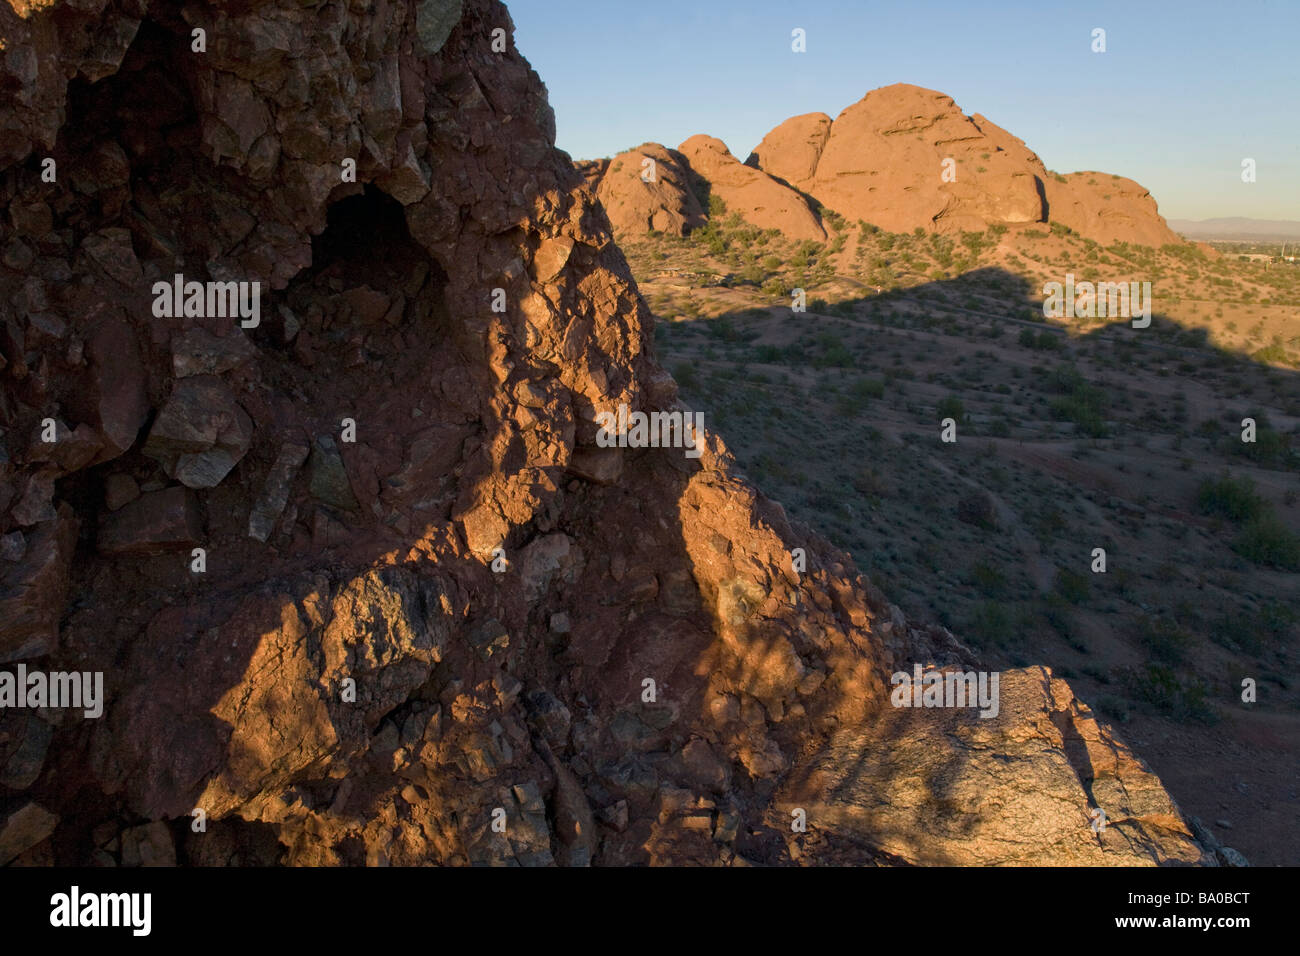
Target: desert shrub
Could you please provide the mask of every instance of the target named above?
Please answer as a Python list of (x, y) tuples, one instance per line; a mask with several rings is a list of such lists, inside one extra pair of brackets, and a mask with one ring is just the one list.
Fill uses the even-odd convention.
[(975, 605), (967, 619), (964, 630), (976, 644), (983, 647), (996, 646), (1005, 643), (1013, 624), (1012, 617), (1006, 606), (999, 602), (990, 600), (982, 600)]
[(1255, 490), (1253, 481), (1249, 477), (1234, 478), (1228, 474), (1216, 479), (1206, 479), (1199, 487), (1196, 498), (1196, 507), (1199, 513), (1226, 518), (1238, 522), (1249, 521), (1261, 515), (1266, 509), (1267, 503)]
[(1276, 648), (1285, 643), (1297, 619), (1296, 612), (1282, 602), (1270, 601), (1254, 612), (1238, 611), (1229, 612), (1218, 618), (1209, 630), (1210, 640), (1229, 649), (1257, 655)]
[(1087, 383), (1075, 368), (1069, 366), (1059, 366), (1047, 375), (1044, 384), (1048, 391), (1057, 393), (1049, 402), (1049, 409), (1054, 418), (1072, 422), (1078, 431), (1092, 438), (1104, 437), (1107, 432), (1104, 420), (1107, 399), (1104, 391)]
[(1300, 456), (1292, 446), (1292, 436), (1279, 431), (1272, 426), (1263, 412), (1256, 410), (1243, 417), (1253, 418), (1255, 422), (1255, 441), (1251, 442), (1240, 441), (1240, 432), (1235, 432), (1223, 439), (1223, 450), (1249, 459), (1260, 464), (1291, 468), (1300, 467)]
[(883, 397), (886, 388), (882, 381), (874, 379), (860, 379), (851, 386), (850, 394), (861, 399), (878, 399)]
[(951, 418), (960, 423), (967, 421), (967, 415), (962, 401), (957, 396), (947, 396), (939, 401), (936, 408), (937, 415), (941, 421), (946, 418)]
[(1131, 668), (1123, 672), (1123, 682), (1129, 694), (1136, 699), (1171, 717), (1213, 724), (1219, 717), (1209, 702), (1205, 685), (1195, 677), (1184, 683), (1170, 666), (1149, 664), (1142, 668)]
[(1006, 590), (1006, 577), (996, 566), (985, 560), (981, 559), (974, 562), (968, 572), (968, 582), (987, 597), (994, 597), (1001, 596)]
[(699, 385), (699, 379), (694, 365), (690, 363), (677, 363), (672, 370), (673, 376), (678, 385), (684, 388), (691, 389), (696, 389)]
[(1053, 584), (1053, 590), (1065, 600), (1073, 604), (1081, 604), (1088, 599), (1090, 591), (1090, 581), (1088, 575), (1068, 569), (1058, 569)]
[(1150, 617), (1141, 615), (1136, 621), (1136, 638), (1156, 661), (1171, 664), (1181, 662), (1192, 640), (1191, 635), (1174, 620), (1167, 616)]
[(1270, 508), (1248, 520), (1232, 545), (1233, 550), (1252, 562), (1288, 571), (1300, 571), (1300, 538), (1282, 523)]

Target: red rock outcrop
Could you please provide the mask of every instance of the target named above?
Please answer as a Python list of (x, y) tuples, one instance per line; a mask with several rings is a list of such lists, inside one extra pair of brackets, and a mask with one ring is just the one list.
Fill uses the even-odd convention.
[(594, 184), (597, 197), (604, 207), (616, 236), (636, 236), (653, 230), (681, 236), (704, 224), (706, 216), (691, 186), (689, 167), (681, 154), (655, 143), (647, 143), (607, 160), (596, 161), (583, 170), (589, 184)]
[(1158, 212), (1156, 201), (1146, 189), (1133, 180), (1110, 174), (1094, 172), (1075, 172), (1064, 177), (1065, 183), (1050, 174), (1044, 180), (1051, 221), (1063, 224), (1081, 235), (1106, 245), (1119, 241), (1158, 247), (1167, 244), (1181, 244), (1185, 241), (1171, 230)]
[(766, 229), (775, 229), (792, 239), (822, 241), (826, 236), (817, 216), (804, 197), (763, 172), (741, 163), (733, 156), (722, 141), (705, 135), (696, 135), (680, 144), (679, 149), (689, 162), (691, 169), (709, 183), (710, 195), (717, 195), (723, 202), (728, 213), (735, 213), (751, 225)]
[(676, 151), (651, 142), (607, 160), (578, 161), (575, 165), (607, 211), (616, 239), (633, 239), (654, 230), (682, 236), (709, 221), (708, 211), (704, 209), (697, 191), (722, 200), (727, 215), (737, 214), (745, 221), (760, 228), (779, 230), (791, 238), (822, 241), (827, 237), (815, 211), (804, 196), (759, 170), (740, 163), (719, 139), (697, 134), (681, 144)]
[(746, 164), (762, 170), (795, 188), (805, 192), (811, 183), (831, 129), (832, 118), (820, 112), (799, 115), (786, 120), (768, 133), (746, 160)]
[[(747, 161), (853, 220), (861, 219), (892, 231), (910, 231), (917, 227), (940, 232), (979, 231), (990, 225), (1057, 221), (1098, 242), (1125, 241), (1153, 245), (1180, 241), (1165, 224), (1148, 192), (1132, 181), (1099, 174), (1075, 173), (1062, 184), (1023, 142), (978, 113), (966, 117), (951, 98), (939, 92), (905, 84), (896, 84), (871, 91), (833, 120), (818, 112), (791, 118), (769, 132)], [(1087, 185), (1094, 176), (1102, 185)]]
[[(494, 0), (364, 4), (79, 2), (0, 7), (0, 88), (21, 91), (0, 106), (0, 611), (0, 661), (104, 674), (103, 717), (67, 710), (0, 709), (0, 863), (587, 864), (993, 859), (1027, 862), (1196, 862), (1203, 853), (1154, 777), (1078, 707), (1061, 681), (1026, 676), (1009, 706), (960, 746), (941, 722), (889, 711), (889, 673), (914, 661), (969, 662), (946, 631), (914, 628), (841, 555), (737, 475), (721, 438), (706, 427), (693, 458), (680, 447), (603, 448), (596, 415), (619, 408), (679, 415), (676, 387), (651, 354), (652, 326), (600, 203), (559, 150), (541, 82), (515, 50), (494, 50), (493, 31), (513, 32), (507, 10)], [(982, 856), (941, 793), (914, 815), (847, 833), (843, 805), (874, 807), (892, 785), (888, 738), (842, 736), (890, 721), (914, 752), (943, 747), (946, 781), (996, 776), (1012, 754), (1025, 798), (1010, 817), (962, 797), (960, 814), (979, 813)], [(180, 276), (198, 283), (259, 283), (260, 320), (158, 307), (154, 287)], [(812, 789), (807, 833), (791, 833), (783, 797), (848, 752), (883, 771), (867, 791)], [(1123, 793), (1124, 836), (1088, 842), (1087, 817), (1105, 773)], [(1060, 842), (1034, 843), (1011, 834), (1028, 814)], [(1072, 747), (1124, 756), (1107, 765), (1069, 759)]]

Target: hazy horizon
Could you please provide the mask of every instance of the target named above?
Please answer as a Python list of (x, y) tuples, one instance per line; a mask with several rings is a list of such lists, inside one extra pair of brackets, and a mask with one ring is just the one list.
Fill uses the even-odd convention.
[[(1153, 3), (1138, 11), (1122, 3), (1100, 2), (1084, 10), (1045, 9), (1028, 1), (986, 6), (933, 0), (870, 10), (841, 0), (795, 4), (764, 0), (718, 0), (708, 5), (665, 0), (650, 8), (603, 9), (567, 0), (514, 0), (517, 45), (546, 83), (557, 120), (557, 145), (576, 159), (610, 156), (649, 140), (673, 147), (698, 132), (717, 136), (742, 161), (769, 130), (791, 116), (820, 111), (834, 117), (871, 90), (900, 81), (944, 92), (967, 114), (979, 113), (1023, 140), (1050, 169), (1064, 173), (1093, 169), (1134, 179), (1150, 190), (1165, 218), (1195, 219), (1237, 216), (1300, 220), (1300, 111), (1284, 93), (1294, 81), (1289, 44), (1300, 26), (1300, 7), (1270, 0), (1239, 4), (1229, 17), (1209, 2)], [(791, 30), (805, 29), (807, 53), (791, 52)], [(1242, 159), (1256, 161), (1256, 183), (1241, 182)], [(1092, 31), (1106, 29), (1106, 53), (1092, 53)]]

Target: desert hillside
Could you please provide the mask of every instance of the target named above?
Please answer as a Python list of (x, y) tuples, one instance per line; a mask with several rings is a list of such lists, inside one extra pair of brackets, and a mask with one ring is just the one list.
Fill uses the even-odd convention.
[[(1056, 223), (1000, 226), (950, 237), (920, 229), (900, 234), (824, 212), (827, 242), (796, 241), (725, 211), (686, 237), (647, 235), (621, 243), (657, 322), (656, 346), (689, 403), (711, 415), (749, 478), (843, 549), (913, 619), (950, 628), (994, 667), (1046, 662), (1133, 740), (1183, 807), (1257, 864), (1294, 862), (1300, 702), (1288, 673), (1295, 664), (1300, 584), (1300, 313), (1300, 269), (1273, 256), (1250, 258), (1184, 242), (1160, 247), (1097, 242)], [(1044, 317), (1045, 288), (1069, 275), (1079, 280), (1150, 283), (1151, 325), (1137, 329), (1127, 317)], [(955, 442), (941, 441), (941, 422), (955, 422)], [(1241, 699), (1248, 678), (1260, 691), (1252, 703)], [(1106, 552), (1105, 570), (1096, 567), (1095, 548)]]

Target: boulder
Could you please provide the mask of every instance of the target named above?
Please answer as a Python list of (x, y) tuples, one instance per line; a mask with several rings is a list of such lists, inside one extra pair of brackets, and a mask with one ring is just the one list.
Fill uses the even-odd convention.
[(47, 654), (58, 644), (59, 625), (68, 591), (68, 571), (76, 543), (79, 521), (68, 504), (60, 504), (53, 519), (39, 523), (25, 535), (25, 549), (16, 564), (0, 565), (0, 663)]
[(0, 866), (6, 865), (22, 853), (43, 841), (52, 834), (60, 818), (35, 802), (29, 801), (22, 804), (0, 820)]
[(151, 428), (142, 450), (145, 455), (159, 461), (168, 475), (190, 488), (203, 489), (216, 487), (243, 457), (251, 446), (253, 426), (247, 414), (238, 403), (232, 390), (219, 378), (209, 375), (199, 375), (179, 380)]
[(820, 157), (830, 133), (832, 119), (824, 113), (817, 112), (791, 117), (770, 131), (745, 161), (746, 165), (763, 170), (769, 175), (796, 189), (806, 191), (814, 176)]
[(681, 236), (704, 224), (707, 216), (691, 186), (690, 169), (681, 154), (656, 143), (645, 143), (635, 149), (619, 154), (612, 159), (600, 178), (596, 193), (608, 216), (616, 238), (637, 236), (653, 230)]

